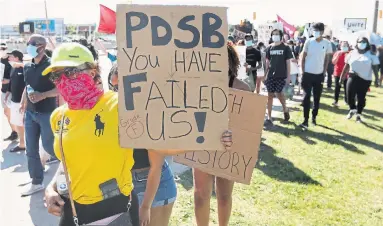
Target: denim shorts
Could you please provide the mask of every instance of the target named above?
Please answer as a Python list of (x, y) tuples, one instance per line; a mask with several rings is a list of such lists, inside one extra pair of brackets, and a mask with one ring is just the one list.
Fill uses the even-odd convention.
[[(163, 164), (160, 182), (158, 189), (152, 204), (152, 208), (160, 206), (164, 206), (169, 204), (175, 202), (177, 194), (177, 190), (173, 174), (167, 162), (165, 161), (164, 166)], [(132, 171), (134, 187), (134, 190), (138, 197), (140, 206), (142, 205), (143, 200), (146, 189), (147, 181), (149, 173), (149, 169), (141, 171)]]

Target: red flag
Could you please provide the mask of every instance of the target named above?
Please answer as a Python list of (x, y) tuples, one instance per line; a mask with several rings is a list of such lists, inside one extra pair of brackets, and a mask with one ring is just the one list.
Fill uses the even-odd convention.
[(116, 28), (116, 13), (112, 10), (105, 6), (100, 4), (100, 21), (98, 29), (98, 32), (103, 33), (111, 34), (115, 34)]
[(292, 25), (291, 25), (288, 23), (278, 15), (277, 16), (277, 21), (283, 24), (284, 31), (290, 35), (294, 35), (294, 34), (296, 30), (296, 28)]

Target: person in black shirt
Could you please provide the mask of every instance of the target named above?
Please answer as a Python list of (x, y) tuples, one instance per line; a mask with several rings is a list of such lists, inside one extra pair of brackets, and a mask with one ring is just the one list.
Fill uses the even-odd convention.
[(4, 110), (4, 113), (12, 130), (12, 133), (8, 137), (3, 140), (6, 141), (14, 141), (18, 139), (18, 137), (17, 133), (14, 128), (10, 122), (10, 99), (7, 101), (5, 101), (5, 97), (8, 90), (10, 79), (10, 75), (12, 68), (10, 64), (9, 63), (8, 56), (6, 51), (7, 47), (6, 43), (1, 43), (0, 46), (0, 77), (2, 81), (1, 94), (1, 104)]
[(286, 104), (284, 95), (282, 91), (286, 83), (286, 79), (290, 83), (290, 59), (293, 58), (291, 49), (283, 43), (281, 42), (283, 35), (282, 31), (276, 29), (272, 31), (272, 39), (273, 43), (266, 49), (266, 65), (267, 70), (266, 75), (267, 77), (265, 83), (268, 93), (268, 115), (267, 122), (272, 123), (272, 109), (274, 93), (280, 101), (282, 105), (284, 113), (284, 120), (287, 121), (291, 118), (290, 117)]
[(246, 34), (245, 38), (246, 52), (246, 68), (248, 75), (252, 76), (256, 89), (257, 93), (261, 92), (260, 91), (261, 86), (261, 82), (263, 79), (263, 77), (257, 77), (257, 69), (260, 69), (262, 66), (262, 61), (261, 52), (257, 49), (253, 47), (253, 36), (250, 34)]
[(30, 38), (27, 44), (27, 52), (33, 58), (32, 62), (24, 64), (24, 76), (26, 84), (21, 103), (20, 111), (25, 111), (25, 131), (28, 166), (29, 173), (32, 180), (32, 185), (22, 192), (22, 196), (27, 196), (44, 189), (42, 184), (44, 176), (43, 169), (39, 153), (39, 140), (41, 134), (42, 146), (44, 147), (45, 151), (53, 157), (55, 156), (53, 148), (53, 144), (54, 138), (50, 123), (50, 118), (51, 114), (55, 109), (57, 104), (56, 103), (57, 92), (54, 84), (49, 80), (48, 76), (42, 76), (42, 72), (50, 65), (50, 59), (45, 55), (45, 51), (47, 43), (45, 38), (41, 35), (33, 34)]
[(380, 46), (378, 49), (378, 55), (380, 63), (380, 86), (382, 86), (383, 84), (383, 46)]
[(88, 48), (91, 52), (95, 61), (99, 60), (98, 59), (98, 53), (97, 51), (92, 44), (88, 43), (89, 42), (85, 39), (83, 38), (82, 37), (79, 41), (80, 44)]
[(24, 115), (20, 111), (21, 104), (20, 104), (23, 92), (25, 88), (25, 83), (24, 78), (23, 67), (19, 64), (23, 62), (23, 53), (17, 50), (13, 50), (12, 52), (8, 53), (9, 57), (9, 62), (13, 68), (11, 72), (10, 81), (5, 99), (6, 101), (11, 100), (10, 111), (10, 122), (14, 127), (18, 135), (19, 139), (19, 145), (10, 150), (10, 152), (16, 152), (25, 151), (24, 132)]

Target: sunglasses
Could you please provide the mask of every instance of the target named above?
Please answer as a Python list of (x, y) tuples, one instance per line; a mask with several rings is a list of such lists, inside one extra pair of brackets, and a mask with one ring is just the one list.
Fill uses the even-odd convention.
[(360, 41), (356, 42), (358, 43), (368, 43), (366, 41), (362, 40)]
[(64, 69), (53, 71), (50, 73), (49, 78), (53, 83), (57, 84), (63, 76), (67, 77), (69, 79), (76, 79), (78, 74), (81, 72), (88, 70), (87, 68), (66, 68)]
[(35, 41), (30, 41), (28, 42), (27, 43), (27, 47), (29, 45), (37, 47), (38, 46), (40, 46), (40, 44)]

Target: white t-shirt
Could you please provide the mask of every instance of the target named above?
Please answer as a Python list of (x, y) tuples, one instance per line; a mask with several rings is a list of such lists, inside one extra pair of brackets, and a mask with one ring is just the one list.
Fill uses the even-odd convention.
[(2, 80), (4, 75), (5, 67), (6, 66), (2, 63), (0, 63), (0, 80)]
[(373, 71), (372, 69), (372, 65), (378, 65), (380, 64), (379, 59), (376, 55), (371, 54), (371, 53), (372, 52), (368, 51), (363, 54), (359, 54), (358, 50), (353, 50), (347, 55), (344, 62), (350, 65), (350, 73), (355, 73), (360, 77), (365, 80), (372, 81), (372, 75)]
[(331, 42), (325, 39), (323, 39), (319, 42), (317, 42), (315, 38), (310, 38), (310, 39), (306, 41), (303, 51), (308, 54), (307, 55), (305, 59), (305, 67), (303, 70), (308, 73), (315, 74), (321, 74), (325, 71), (324, 66), (325, 58), (327, 54), (329, 54), (333, 53), (332, 48)]

